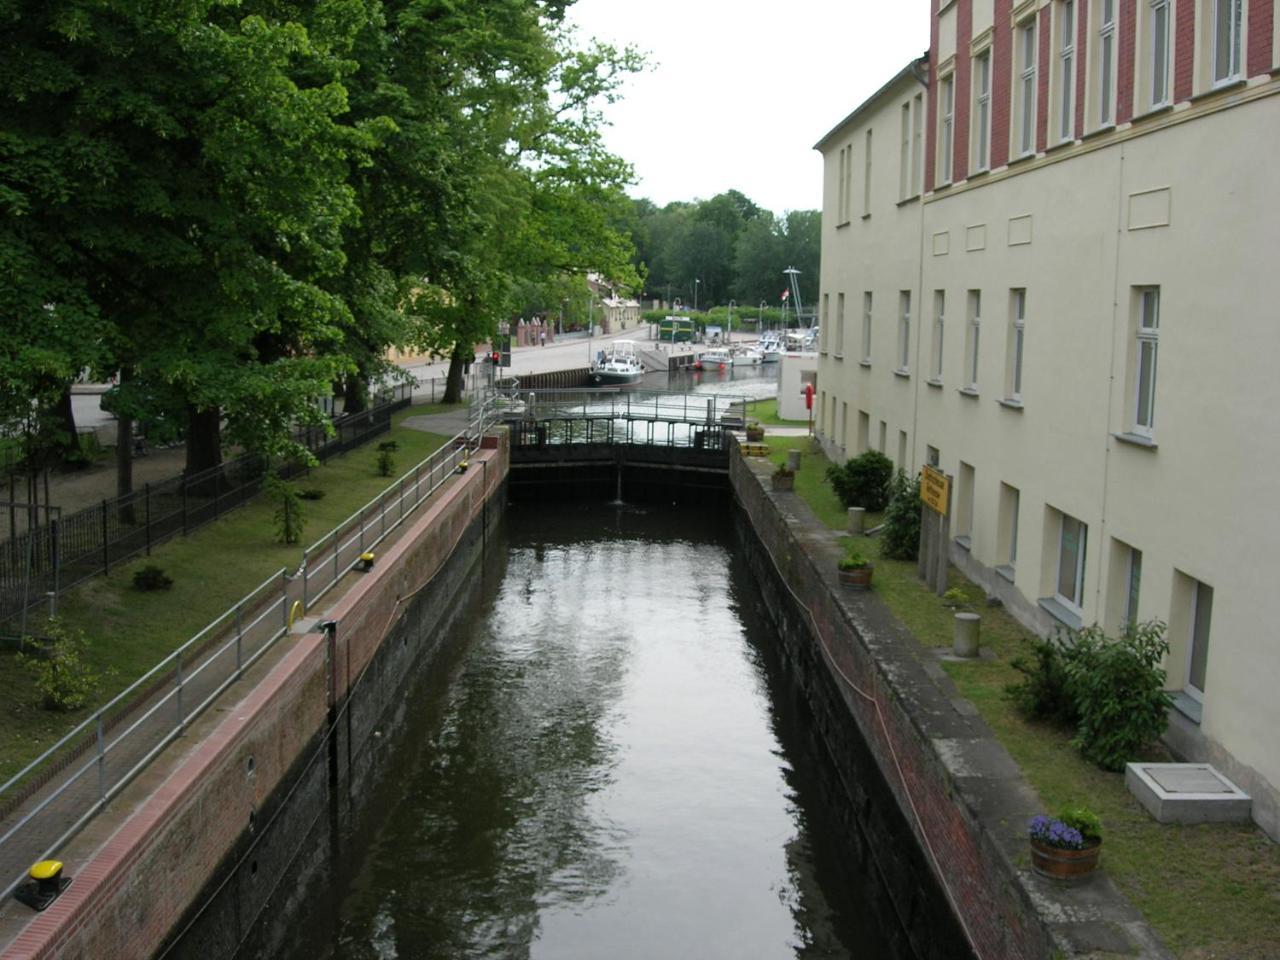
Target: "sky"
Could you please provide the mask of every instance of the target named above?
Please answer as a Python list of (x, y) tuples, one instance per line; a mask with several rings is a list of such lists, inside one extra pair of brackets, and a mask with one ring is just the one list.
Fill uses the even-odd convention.
[(821, 207), (821, 158), (812, 145), (929, 46), (929, 0), (578, 0), (569, 12), (582, 37), (634, 45), (647, 54), (650, 69), (627, 80), (622, 101), (606, 107), (605, 141), (611, 151), (634, 164), (638, 182), (628, 193), (662, 205), (677, 200), (707, 199), (732, 187), (772, 212)]

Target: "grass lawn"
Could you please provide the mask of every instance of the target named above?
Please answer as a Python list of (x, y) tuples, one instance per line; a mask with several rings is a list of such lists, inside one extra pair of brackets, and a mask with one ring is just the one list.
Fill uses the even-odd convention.
[(777, 397), (748, 401), (746, 414), (747, 420), (755, 420), (763, 425), (806, 426), (808, 420), (783, 420), (778, 416), (777, 407)]
[[(376, 496), (394, 479), (377, 475), (377, 444), (389, 438), (398, 441), (394, 473), (397, 477), (439, 447), (447, 438), (400, 426), (404, 418), (450, 409), (438, 404), (411, 407), (394, 414), (392, 431), (315, 469), (298, 480), (299, 487), (325, 490), (323, 499), (303, 502), (306, 522), (302, 545), (283, 546), (275, 541), (274, 505), (263, 495), (185, 538), (176, 538), (153, 549), (151, 558), (142, 557), (82, 584), (62, 597), (59, 613), (68, 624), (83, 629), (90, 642), (89, 660), (96, 669), (110, 672), (99, 689), (94, 707), (124, 688), (281, 568), (297, 569), (303, 549)], [(93, 711), (91, 706), (65, 715), (42, 710), (29, 674), (23, 670), (12, 653), (0, 654), (0, 684), (10, 692), (0, 707), (0, 782), (7, 778)], [(132, 588), (133, 571), (149, 563), (159, 565), (175, 582), (169, 591), (145, 593)]]
[[(1026, 721), (1003, 696), (1004, 687), (1018, 678), (1009, 661), (1027, 649), (1028, 632), (1000, 607), (987, 607), (982, 590), (951, 568), (950, 585), (965, 591), (970, 607), (982, 615), (982, 645), (996, 653), (996, 659), (943, 664), (963, 695), (974, 703), (1052, 813), (1067, 803), (1086, 803), (1103, 818), (1105, 835), (1103, 862), (1110, 877), (1138, 907), (1167, 946), (1184, 960), (1280, 958), (1280, 848), (1256, 827), (1223, 825), (1176, 826), (1156, 824), (1127, 792), (1121, 774), (1105, 772), (1082, 759), (1070, 745), (1071, 731)], [(878, 558), (873, 588), (925, 646), (950, 647), (954, 611), (916, 579), (914, 563)], [(845, 529), (845, 514), (824, 479), (825, 459), (817, 453), (805, 453), (795, 488), (828, 527)], [(787, 449), (796, 446), (795, 438), (768, 439), (774, 462), (784, 462)], [(879, 557), (879, 541), (868, 537), (862, 552)]]

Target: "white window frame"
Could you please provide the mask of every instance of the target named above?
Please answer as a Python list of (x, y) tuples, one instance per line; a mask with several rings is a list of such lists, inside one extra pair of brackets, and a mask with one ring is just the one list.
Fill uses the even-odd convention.
[(871, 215), (872, 181), (873, 135), (873, 129), (868, 128), (865, 132), (864, 181), (863, 210), (862, 215), (864, 219)]
[[(1213, 0), (1212, 61), (1212, 81), (1214, 87), (1230, 84), (1243, 77), (1243, 44), (1242, 37), (1244, 26), (1244, 0)], [(1225, 72), (1220, 57), (1223, 51), (1221, 45), (1224, 11), (1227, 19), (1227, 60)]]
[(1076, 39), (1075, 0), (1061, 0), (1058, 12), (1058, 24), (1060, 36), (1059, 53), (1059, 75), (1061, 86), (1059, 105), (1060, 112), (1058, 138), (1062, 142), (1073, 140), (1075, 127), (1074, 118), (1075, 95)]
[(1128, 569), (1125, 582), (1126, 588), (1122, 628), (1129, 629), (1133, 627), (1138, 623), (1138, 611), (1140, 599), (1142, 560), (1142, 551), (1129, 546)]
[(1019, 61), (1019, 82), (1016, 88), (1018, 101), (1015, 113), (1018, 122), (1015, 126), (1018, 138), (1016, 153), (1020, 156), (1034, 155), (1036, 148), (1036, 132), (1038, 39), (1037, 20), (1033, 17), (1017, 25), (1017, 41)]
[(978, 388), (979, 354), (979, 346), (981, 323), (981, 290), (969, 290), (969, 302), (970, 314), (968, 325), (969, 342), (965, 359), (966, 367), (963, 381), (967, 390), (976, 392)]
[[(1198, 702), (1203, 702), (1205, 690), (1201, 687), (1197, 687), (1193, 678), (1193, 672), (1198, 640), (1206, 646), (1205, 657), (1205, 675), (1201, 682), (1207, 682), (1207, 647), (1210, 641), (1212, 625), (1213, 587), (1194, 578), (1191, 578), (1190, 611), (1187, 638), (1186, 673), (1184, 691)], [(1209, 606), (1209, 623), (1203, 638), (1198, 638), (1197, 633), (1200, 605), (1207, 599)], [(1207, 597), (1201, 595), (1201, 587), (1208, 591)]]
[(904, 200), (911, 196), (911, 182), (910, 178), (911, 164), (911, 112), (912, 104), (910, 99), (901, 105), (900, 114), (900, 152), (899, 185), (899, 200)]
[(941, 80), (939, 94), (939, 121), (940, 129), (939, 140), (940, 184), (951, 184), (953, 175), (954, 133), (954, 104), (955, 82), (954, 74), (950, 74)]
[(923, 184), (923, 129), (924, 115), (923, 94), (917, 94), (913, 101), (912, 130), (911, 186), (910, 196), (917, 196), (922, 192)]
[(822, 301), (821, 319), (819, 329), (819, 353), (824, 355), (828, 352), (827, 345), (828, 341), (829, 319), (829, 293), (824, 293)]
[[(1160, 288), (1156, 286), (1138, 287), (1137, 312), (1135, 339), (1133, 424), (1134, 433), (1150, 438), (1154, 436), (1155, 426), (1155, 407), (1158, 366), (1158, 354), (1160, 299)], [(1149, 357), (1150, 364), (1149, 377), (1144, 381), (1144, 371)], [(1146, 422), (1142, 422), (1144, 402), (1146, 407)]]
[(974, 148), (974, 171), (987, 171), (990, 165), (991, 97), (991, 50), (988, 46), (974, 58), (974, 78), (975, 101), (974, 120), (975, 125)]
[(932, 382), (941, 384), (943, 377), (943, 355), (945, 328), (945, 290), (937, 290), (934, 297), (935, 309), (933, 348)]
[[(1077, 614), (1081, 614), (1084, 597), (1084, 575), (1086, 562), (1088, 529), (1087, 524), (1059, 510), (1059, 531), (1057, 553), (1057, 566), (1053, 588), (1055, 599)], [(1078, 542), (1074, 560), (1075, 568), (1073, 572), (1075, 593), (1070, 598), (1061, 593), (1065, 539), (1068, 521), (1078, 526)]]
[(1018, 540), (1018, 528), (1020, 505), (1020, 489), (1007, 486), (1005, 487), (1012, 491), (1011, 504), (1011, 515), (1008, 520), (1009, 526), (1009, 548), (1006, 562), (1009, 567), (1016, 569)]
[(845, 292), (837, 292), (837, 306), (835, 336), (835, 347), (834, 354), (837, 359), (843, 359), (845, 330)]
[[(1171, 44), (1173, 36), (1172, 23), (1173, 12), (1171, 0), (1148, 0), (1149, 66), (1148, 80), (1150, 97), (1149, 102), (1152, 110), (1171, 103)], [(1158, 26), (1163, 14), (1163, 27)]]
[(1101, 0), (1100, 21), (1098, 32), (1098, 66), (1099, 70), (1098, 89), (1098, 126), (1103, 127), (1113, 125), (1115, 121), (1116, 83), (1116, 57), (1117, 53), (1116, 32), (1116, 0)]
[(900, 291), (899, 346), (899, 365), (896, 372), (903, 373), (909, 373), (910, 364), (911, 291)]
[(865, 291), (863, 301), (862, 344), (862, 355), (861, 362), (869, 366), (871, 362), (873, 296), (871, 291)]
[(1013, 308), (1011, 320), (1011, 371), (1008, 398), (1018, 403), (1022, 403), (1022, 381), (1025, 338), (1026, 303), (1026, 288), (1018, 288), (1013, 291)]

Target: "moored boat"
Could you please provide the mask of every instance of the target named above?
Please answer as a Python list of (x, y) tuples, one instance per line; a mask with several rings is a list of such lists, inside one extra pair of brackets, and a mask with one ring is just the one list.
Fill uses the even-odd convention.
[(589, 375), (590, 381), (596, 385), (624, 385), (637, 383), (646, 370), (640, 359), (635, 342), (630, 340), (614, 340), (598, 361), (593, 363)]
[(699, 370), (706, 370), (725, 369), (734, 366), (734, 356), (726, 349), (713, 349), (704, 352), (694, 363), (694, 369)]

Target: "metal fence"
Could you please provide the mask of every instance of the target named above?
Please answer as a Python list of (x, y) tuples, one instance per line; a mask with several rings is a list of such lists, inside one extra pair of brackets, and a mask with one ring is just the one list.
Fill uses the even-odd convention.
[(293, 576), (281, 569), (105, 705), (0, 787), (0, 898), (6, 898), (24, 878), (29, 865), (54, 853), (278, 639), (288, 632), (290, 612), (297, 600), (305, 611), (357, 562), (360, 554), (385, 538), (454, 473), (468, 450), (497, 418), (498, 409), (491, 394), (473, 399), (468, 427), (304, 552), (303, 566)]
[(724, 443), (724, 429), (741, 421), (741, 397), (730, 395), (676, 393), (663, 391), (635, 391), (565, 390), (527, 391), (514, 387), (500, 396), (505, 416), (513, 428), (513, 443), (520, 447), (583, 443), (638, 444), (694, 447), (700, 449), (720, 449)]
[[(248, 454), (201, 473), (179, 475), (85, 509), (59, 517), (0, 544), (0, 627), (19, 634), (25, 631), (25, 614), (57, 594), (140, 554), (150, 554), (152, 546), (179, 534), (185, 535), (219, 518), (222, 514), (254, 497), (261, 489), (270, 465), (265, 457)], [(411, 403), (412, 384), (394, 386), (380, 394), (379, 403), (368, 410), (335, 420), (332, 437), (321, 427), (298, 428), (292, 437), (323, 462), (390, 430), (392, 413)], [(279, 472), (288, 478), (304, 468), (285, 464)]]

